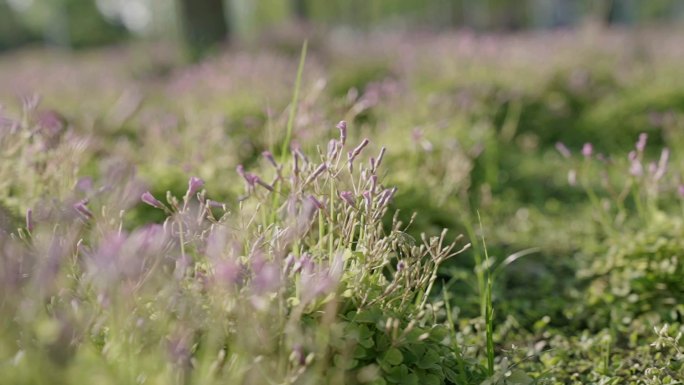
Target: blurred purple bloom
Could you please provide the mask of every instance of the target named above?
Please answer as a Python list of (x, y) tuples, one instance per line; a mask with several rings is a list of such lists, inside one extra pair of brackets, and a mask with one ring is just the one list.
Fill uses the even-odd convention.
[(387, 205), (393, 197), (397, 190), (397, 188), (395, 187), (391, 189), (387, 189), (383, 191), (381, 199), (379, 205), (381, 207), (383, 207)]
[(566, 158), (570, 158), (571, 157), (571, 153), (569, 149), (561, 142), (557, 142), (555, 145), (556, 150), (564, 157)]
[(328, 159), (332, 159), (336, 157), (338, 153), (340, 146), (338, 146), (338, 141), (334, 139), (331, 139), (328, 144), (328, 150), (327, 155)]
[(84, 218), (89, 219), (93, 217), (93, 214), (91, 210), (86, 206), (89, 200), (85, 199), (74, 204), (73, 207), (76, 211), (84, 217)]
[(591, 143), (585, 143), (582, 149), (582, 155), (586, 158), (590, 158), (593, 152), (593, 147)]
[(88, 177), (84, 177), (79, 179), (76, 184), (76, 189), (77, 189), (82, 192), (88, 192), (92, 190), (93, 188), (93, 182), (92, 178)]
[(290, 271), (294, 266), (296, 261), (296, 257), (291, 253), (289, 253), (287, 257), (284, 259), (283, 268), (284, 273), (286, 273)]
[(278, 166), (276, 161), (274, 157), (270, 151), (264, 151), (263, 153), (262, 151), (262, 156), (274, 167), (278, 170)]
[(324, 163), (320, 165), (314, 170), (314, 171), (307, 179), (305, 183), (306, 184), (307, 184), (313, 181), (319, 176), (326, 170), (327, 170), (327, 165), (328, 164)]
[(347, 125), (346, 121), (341, 121), (335, 126), (339, 129), (340, 133), (340, 140), (342, 144), (342, 145), (346, 144), (347, 132)]
[(228, 260), (222, 259), (214, 262), (214, 278), (216, 281), (216, 283), (223, 286), (238, 285), (242, 282), (243, 278), (243, 269), (241, 265), (234, 260), (230, 259)]
[(379, 168), (385, 154), (386, 148), (383, 146), (381, 149), (379, 154), (377, 158), (376, 164), (376, 168)]
[(32, 209), (28, 208), (26, 212), (26, 229), (30, 232), (32, 232), (34, 228), (33, 218), (33, 214)]
[(369, 139), (363, 139), (363, 141), (349, 153), (349, 161), (352, 162), (361, 152), (369, 143)]
[(236, 167), (236, 171), (238, 174), (239, 175), (244, 178), (245, 177), (244, 166), (242, 164), (238, 164)]
[(648, 135), (645, 133), (641, 133), (635, 146), (638, 152), (643, 152), (646, 146)]
[(348, 191), (343, 191), (339, 193), (340, 198), (346, 202), (349, 206), (355, 207), (355, 200), (352, 192)]
[(680, 184), (678, 187), (678, 193), (681, 198), (684, 198), (684, 184)]
[(372, 175), (370, 178), (371, 183), (370, 188), (369, 190), (371, 194), (374, 194), (377, 186), (377, 179), (378, 179), (377, 175)]
[(365, 206), (367, 212), (370, 212), (372, 207), (372, 199), (370, 191), (364, 191), (362, 194), (364, 200)]
[(304, 253), (295, 263), (293, 269), (293, 273), (300, 273), (304, 272), (309, 273), (314, 269), (315, 265), (311, 257), (308, 253)]
[(322, 202), (320, 202), (317, 198), (312, 195), (309, 195), (308, 198), (314, 206), (315, 207), (320, 210), (324, 210), (325, 208), (325, 207)]
[(649, 174), (654, 175), (657, 171), (658, 168), (656, 163), (654, 162), (650, 162), (648, 168)]
[(659, 160), (657, 167), (654, 173), (654, 178), (655, 180), (659, 180), (663, 177), (667, 170), (667, 167), (669, 159), (669, 149), (666, 148), (662, 150), (660, 159)]
[(632, 176), (639, 177), (639, 176), (643, 175), (643, 167), (641, 163), (638, 159), (632, 159), (629, 171)]
[(299, 156), (295, 151), (293, 154), (293, 175), (296, 176), (299, 174)]
[(265, 182), (259, 177), (253, 174), (250, 174), (250, 176), (252, 176), (255, 183), (261, 186), (269, 191), (273, 192), (274, 190), (272, 186)]
[(254, 275), (251, 282), (252, 288), (256, 293), (260, 293), (272, 292), (280, 286), (281, 278), (280, 270), (273, 261), (254, 266)]
[(163, 209), (166, 207), (158, 200), (148, 191), (144, 193), (143, 193), (141, 197), (141, 200), (145, 203), (153, 207), (161, 209)]

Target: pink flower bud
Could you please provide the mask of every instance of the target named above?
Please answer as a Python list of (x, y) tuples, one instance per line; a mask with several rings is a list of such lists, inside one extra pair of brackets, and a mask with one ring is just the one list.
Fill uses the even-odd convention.
[(264, 151), (263, 153), (262, 151), (262, 156), (274, 167), (278, 170), (278, 166), (276, 161), (274, 157), (270, 151)]
[(348, 191), (343, 191), (339, 193), (340, 198), (344, 201), (349, 205), (353, 207), (355, 207), (355, 200), (352, 192)]
[(164, 209), (164, 205), (158, 200), (148, 191), (144, 193), (143, 193), (141, 197), (141, 200), (145, 203), (153, 207), (161, 209)]
[(317, 198), (312, 195), (309, 195), (308, 198), (309, 200), (314, 206), (315, 207), (320, 210), (324, 210), (325, 208), (325, 207), (322, 202), (320, 202)]
[(307, 184), (313, 181), (319, 176), (326, 170), (327, 170), (327, 165), (328, 164), (324, 163), (320, 165), (319, 165), (314, 171), (307, 179), (305, 183)]
[(187, 196), (189, 197), (193, 195), (200, 189), (204, 186), (204, 182), (202, 179), (195, 177), (191, 177), (189, 180), (188, 185), (188, 189), (186, 195)]
[(557, 142), (555, 146), (556, 150), (564, 157), (566, 158), (570, 158), (571, 157), (571, 153), (569, 149), (561, 142)]
[(591, 143), (585, 143), (582, 149), (582, 153), (585, 158), (590, 158), (593, 152), (593, 147)]
[(363, 139), (363, 140), (357, 147), (352, 150), (350, 157), (351, 161), (353, 161), (369, 143), (369, 140), (367, 139)]
[(376, 166), (376, 169), (380, 167), (382, 161), (386, 150), (387, 149), (383, 146), (381, 149), (376, 161), (375, 168)]
[(33, 215), (32, 209), (28, 208), (26, 212), (26, 230), (27, 228), (28, 232), (32, 232), (34, 228), (33, 217), (32, 213)]
[(365, 207), (367, 212), (370, 212), (372, 207), (372, 199), (370, 191), (364, 191), (362, 194), (362, 195), (364, 199)]
[(335, 126), (339, 129), (340, 133), (340, 140), (343, 146), (346, 142), (347, 134), (347, 125), (346, 121), (341, 121)]
[(646, 146), (648, 135), (645, 133), (641, 133), (635, 146), (638, 152), (643, 152)]
[(91, 210), (86, 206), (88, 202), (88, 200), (82, 200), (73, 205), (73, 208), (80, 214), (85, 218), (88, 219), (92, 218), (93, 214)]

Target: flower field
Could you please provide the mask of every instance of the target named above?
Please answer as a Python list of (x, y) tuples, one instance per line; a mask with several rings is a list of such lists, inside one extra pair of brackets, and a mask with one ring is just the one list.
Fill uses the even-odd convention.
[(173, 47), (144, 41), (69, 53), (30, 47), (0, 57), (0, 384), (459, 384), (684, 384), (684, 101), (684, 48), (681, 30), (616, 31), (589, 29), (504, 36), (466, 33), (322, 33), (306, 43), (288, 36), (266, 38), (259, 47), (233, 47), (193, 65), (184, 64)]

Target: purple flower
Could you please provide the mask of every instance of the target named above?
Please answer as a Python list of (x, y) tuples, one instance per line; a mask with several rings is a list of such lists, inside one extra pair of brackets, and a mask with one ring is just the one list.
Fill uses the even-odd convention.
[(236, 171), (238, 174), (239, 175), (244, 178), (245, 177), (244, 166), (241, 164), (240, 164), (236, 166)]
[(379, 205), (379, 207), (383, 207), (387, 205), (393, 197), (397, 190), (397, 188), (395, 187), (391, 189), (387, 189), (383, 191), (381, 199)]
[(645, 148), (647, 141), (648, 135), (645, 133), (641, 133), (635, 146), (638, 152), (643, 152)]
[(339, 193), (340, 198), (348, 204), (353, 207), (355, 207), (355, 202), (354, 197), (352, 192), (348, 191), (343, 191)]
[(585, 158), (590, 158), (593, 152), (593, 147), (591, 143), (585, 143), (582, 149), (582, 153)]
[(204, 181), (201, 179), (197, 177), (191, 177), (189, 180), (188, 184), (188, 188), (186, 196), (188, 196), (189, 197), (193, 195), (200, 189), (204, 186)]
[(654, 179), (656, 180), (660, 180), (664, 175), (667, 170), (667, 167), (669, 159), (669, 149), (666, 148), (662, 150), (660, 159), (659, 160), (657, 167), (654, 173)]
[(639, 177), (639, 176), (643, 175), (643, 167), (641, 163), (638, 159), (632, 159), (629, 171), (632, 176)]
[(73, 205), (73, 208), (80, 214), (85, 218), (88, 219), (92, 218), (93, 214), (91, 210), (86, 206), (89, 200), (85, 199), (81, 201), (80, 201)]
[(272, 192), (273, 188), (264, 182), (256, 175), (252, 173), (244, 171), (244, 167), (242, 165), (238, 165), (236, 170), (239, 175), (243, 177), (249, 188), (253, 188), (258, 184)]
[(283, 264), (283, 271), (286, 273), (290, 271), (294, 266), (296, 262), (296, 258), (293, 253), (289, 253), (287, 257), (284, 259)]
[(363, 139), (363, 141), (355, 148), (349, 153), (350, 162), (354, 160), (369, 143), (369, 139)]
[(328, 159), (332, 159), (336, 157), (338, 153), (339, 146), (338, 145), (338, 141), (334, 139), (331, 139), (328, 144), (328, 148), (327, 155)]
[(76, 189), (77, 189), (82, 192), (86, 192), (86, 193), (92, 190), (93, 188), (93, 183), (92, 178), (88, 177), (84, 177), (79, 179), (76, 184)]
[(293, 173), (295, 176), (299, 175), (299, 156), (295, 151), (293, 154)]
[(273, 187), (267, 183), (265, 182), (259, 177), (253, 174), (250, 174), (250, 175), (253, 179), (255, 183), (261, 186), (269, 191), (274, 191)]
[(327, 170), (327, 164), (323, 163), (324, 164), (319, 165), (314, 171), (307, 179), (305, 183), (306, 184), (307, 184), (313, 181), (319, 176), (326, 170)]
[(684, 184), (680, 184), (678, 187), (678, 193), (681, 198), (684, 198)]
[(569, 149), (561, 142), (557, 142), (555, 145), (556, 150), (564, 157), (566, 158), (570, 158), (571, 157), (571, 153)]
[(276, 161), (274, 157), (270, 151), (264, 151), (263, 153), (262, 151), (262, 156), (272, 165), (277, 169), (278, 169), (278, 166)]
[(26, 229), (30, 232), (32, 232), (34, 228), (33, 215), (32, 209), (28, 208), (26, 212)]
[(380, 167), (382, 161), (386, 150), (387, 149), (383, 146), (381, 149), (376, 161), (375, 168), (376, 166), (376, 169)]
[(364, 191), (362, 194), (364, 200), (365, 206), (367, 212), (370, 212), (372, 207), (372, 201), (371, 192), (369, 191)]
[(340, 133), (340, 140), (343, 146), (346, 142), (347, 134), (347, 125), (346, 121), (341, 121), (335, 126), (339, 129)]
[(308, 198), (316, 208), (320, 210), (324, 210), (325, 208), (325, 207), (322, 202), (320, 202), (317, 198), (312, 195), (309, 195)]
[(141, 200), (145, 203), (151, 206), (156, 208), (163, 209), (165, 208), (163, 204), (158, 200), (148, 191), (144, 193), (143, 193), (141, 197)]

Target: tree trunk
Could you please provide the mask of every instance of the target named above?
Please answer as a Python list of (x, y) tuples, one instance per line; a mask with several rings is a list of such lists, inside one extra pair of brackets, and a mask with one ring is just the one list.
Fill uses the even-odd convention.
[(188, 52), (193, 60), (196, 60), (213, 48), (225, 41), (228, 37), (229, 30), (226, 18), (223, 0), (179, 0), (179, 16), (183, 35)]

